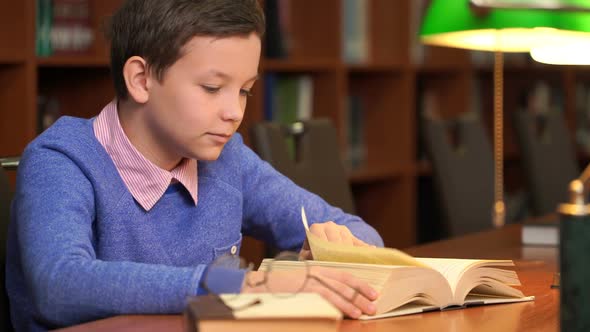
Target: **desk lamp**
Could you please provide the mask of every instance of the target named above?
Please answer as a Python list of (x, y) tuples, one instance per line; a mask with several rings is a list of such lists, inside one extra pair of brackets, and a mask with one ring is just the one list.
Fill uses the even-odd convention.
[[(560, 238), (559, 242), (560, 262), (560, 322), (562, 331), (590, 331), (590, 283), (590, 266), (588, 262), (588, 253), (590, 253), (590, 205), (587, 200), (590, 184), (590, 166), (587, 166), (579, 177), (571, 182), (568, 189), (570, 196), (569, 202), (559, 205), (558, 210), (560, 217)], [(539, 45), (531, 49), (531, 57), (536, 61), (548, 64), (573, 65), (590, 65), (590, 1), (585, 1), (584, 8), (567, 19), (563, 17), (561, 24), (579, 32), (578, 34), (566, 36), (543, 45)]]
[(567, 34), (543, 44), (535, 46), (531, 49), (530, 54), (534, 60), (541, 63), (559, 65), (590, 65), (590, 1), (586, 0), (570, 0), (561, 7), (570, 11), (566, 13), (561, 12), (560, 23), (561, 30), (566, 30), (573, 33)]
[(577, 15), (572, 11), (581, 8), (573, 3), (564, 4), (556, 0), (535, 1), (531, 0), (432, 0), (423, 20), (420, 33), (422, 42), (429, 45), (451, 47), (495, 52), (494, 71), (494, 193), (493, 226), (502, 227), (505, 223), (505, 212), (503, 177), (503, 52), (527, 52), (549, 40), (557, 40), (563, 35), (575, 37), (575, 25), (564, 24), (569, 16)]

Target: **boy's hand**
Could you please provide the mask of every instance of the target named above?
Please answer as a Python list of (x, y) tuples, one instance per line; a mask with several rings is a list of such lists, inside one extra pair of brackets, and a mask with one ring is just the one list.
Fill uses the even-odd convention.
[[(346, 226), (340, 225), (330, 221), (323, 223), (315, 223), (310, 226), (310, 232), (324, 240), (331, 242), (340, 243), (355, 246), (372, 246), (355, 237)], [(299, 254), (299, 260), (309, 259), (313, 259), (307, 239), (306, 239)]]
[[(285, 293), (294, 292), (311, 292), (319, 294), (346, 315), (353, 318), (357, 318), (363, 314), (372, 315), (376, 313), (376, 306), (371, 302), (378, 298), (378, 293), (366, 283), (345, 272), (327, 268), (314, 266), (306, 270), (280, 271), (268, 271), (265, 279), (265, 271), (255, 271), (249, 272), (242, 288), (242, 293), (270, 292), (277, 293), (281, 292)], [(265, 282), (257, 286), (252, 286), (257, 284), (264, 279)], [(303, 288), (300, 287), (304, 284)]]

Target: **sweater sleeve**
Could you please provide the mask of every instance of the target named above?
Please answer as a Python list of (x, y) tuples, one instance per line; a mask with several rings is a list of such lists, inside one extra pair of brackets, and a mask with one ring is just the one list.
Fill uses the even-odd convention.
[(304, 240), (305, 234), (300, 212), (303, 205), (310, 224), (329, 221), (348, 227), (355, 236), (367, 243), (383, 247), (383, 241), (376, 230), (357, 216), (345, 213), (339, 208), (330, 205), (319, 196), (300, 187), (276, 170), (269, 164), (261, 159), (250, 149), (239, 141), (239, 152), (243, 175), (244, 212), (245, 220), (244, 233), (274, 244), (281, 250), (300, 250)]
[[(95, 199), (92, 184), (77, 163), (61, 152), (45, 148), (38, 148), (25, 152), (18, 171), (17, 189), (14, 205), (16, 235), (23, 275), (36, 312), (36, 319), (50, 326), (64, 326), (120, 314), (149, 314), (178, 313), (183, 310), (187, 296), (198, 293), (200, 279), (206, 266), (178, 267), (123, 261), (105, 261), (98, 259), (94, 244), (99, 240), (92, 223), (96, 220)], [(226, 275), (228, 284), (221, 283), (215, 287), (219, 290), (238, 288), (244, 275), (230, 276)]]

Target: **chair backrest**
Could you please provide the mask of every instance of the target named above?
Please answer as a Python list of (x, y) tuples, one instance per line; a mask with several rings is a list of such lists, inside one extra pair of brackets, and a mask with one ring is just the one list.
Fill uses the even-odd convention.
[(0, 293), (0, 329), (3, 331), (11, 331), (12, 329), (10, 321), (10, 314), (8, 300), (5, 283), (6, 278), (5, 274), (6, 254), (6, 244), (9, 220), (10, 218), (10, 206), (12, 198), (12, 190), (5, 170), (0, 165), (0, 264), (0, 281), (2, 290)]
[(446, 218), (445, 236), (454, 236), (483, 230), (491, 227), (492, 208), (494, 203), (493, 160), (492, 150), (484, 129), (479, 119), (475, 114), (469, 113), (452, 120), (443, 120), (423, 117), (423, 134), (425, 146), (433, 167), (435, 185), (443, 213)]
[(579, 175), (579, 171), (571, 138), (562, 115), (558, 112), (554, 111), (536, 115), (522, 110), (514, 113), (514, 125), (517, 139), (520, 149), (530, 193), (532, 212), (536, 215), (543, 215), (555, 212), (558, 204), (567, 201), (567, 190), (569, 183)]
[(300, 186), (320, 196), (332, 205), (342, 208), (345, 212), (354, 213), (355, 211), (351, 189), (342, 160), (340, 156), (336, 130), (328, 119), (314, 119), (303, 122), (299, 122), (289, 126), (270, 122), (258, 123), (252, 127), (252, 137), (254, 149), (262, 159), (267, 161), (276, 169)]

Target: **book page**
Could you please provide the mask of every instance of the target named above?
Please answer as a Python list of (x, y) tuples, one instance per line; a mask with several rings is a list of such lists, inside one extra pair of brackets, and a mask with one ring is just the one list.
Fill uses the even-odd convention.
[(389, 265), (416, 266), (428, 267), (411, 256), (399, 250), (390, 248), (364, 247), (354, 246), (331, 242), (324, 240), (313, 234), (309, 230), (307, 219), (303, 207), (301, 213), (302, 217), (302, 221), (306, 230), (306, 235), (312, 254), (314, 260), (323, 261), (372, 264)]
[(479, 293), (484, 288), (488, 294), (497, 296), (516, 297), (525, 296), (518, 290), (510, 286), (513, 285), (520, 285), (518, 278), (515, 271), (491, 267), (509, 267), (514, 266), (513, 262), (509, 260), (484, 260), (462, 259), (421, 258), (416, 259), (440, 272), (448, 281), (454, 296), (454, 303), (450, 304), (462, 305), (467, 294), (474, 289), (477, 289)]
[(419, 266), (426, 267), (425, 265), (411, 256), (399, 250), (388, 248), (366, 247), (353, 246), (326, 241), (307, 231), (307, 237), (314, 260), (324, 261), (358, 263), (386, 265)]
[(258, 270), (261, 271), (266, 271), (270, 270), (277, 271), (294, 270), (309, 269), (312, 267), (317, 267), (337, 269), (344, 271), (367, 283), (372, 287), (379, 292), (382, 290), (395, 269), (408, 268), (399, 266), (383, 265), (352, 263), (334, 262), (309, 260), (305, 261), (288, 261), (269, 259), (264, 259), (261, 264)]
[(438, 271), (448, 280), (452, 290), (455, 294), (456, 287), (458, 282), (461, 278), (463, 272), (478, 262), (478, 260), (462, 259), (453, 259), (431, 258), (415, 258), (424, 264), (433, 268)]

